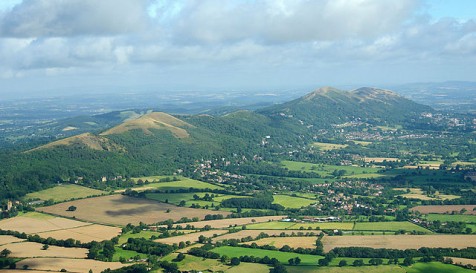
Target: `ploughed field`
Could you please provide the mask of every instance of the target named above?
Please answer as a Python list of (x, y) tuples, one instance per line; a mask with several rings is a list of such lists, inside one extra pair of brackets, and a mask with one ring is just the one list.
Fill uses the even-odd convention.
[(459, 213), (464, 209), (466, 210), (464, 214), (471, 214), (476, 215), (476, 205), (427, 205), (425, 206), (417, 206), (412, 208), (411, 210), (414, 211), (418, 211), (423, 214), (436, 213), (447, 213), (449, 214), (453, 212), (458, 213)]
[[(183, 217), (192, 218), (197, 217), (202, 220), (207, 214), (221, 214), (225, 216), (231, 213), (230, 212), (188, 208), (184, 207), (178, 207), (170, 204), (157, 202), (144, 199), (136, 198), (120, 195), (112, 195), (72, 201), (58, 204), (51, 206), (39, 208), (38, 210), (57, 215), (79, 219), (90, 222), (124, 226), (130, 223), (138, 225), (140, 221), (147, 224), (152, 224), (170, 219), (177, 221)], [(69, 206), (74, 206), (78, 209), (74, 211), (68, 211)]]

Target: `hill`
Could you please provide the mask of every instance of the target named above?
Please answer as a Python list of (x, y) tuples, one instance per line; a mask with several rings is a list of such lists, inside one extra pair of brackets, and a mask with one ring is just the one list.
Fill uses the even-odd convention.
[(398, 123), (403, 124), (420, 113), (433, 110), (429, 107), (416, 103), (388, 90), (367, 87), (361, 88), (351, 91), (344, 91), (330, 87), (323, 87), (295, 100), (263, 109), (257, 112), (278, 119), (286, 119), (305, 124), (314, 126), (327, 127), (333, 124), (339, 124), (352, 121), (362, 121), (374, 124), (379, 124)]

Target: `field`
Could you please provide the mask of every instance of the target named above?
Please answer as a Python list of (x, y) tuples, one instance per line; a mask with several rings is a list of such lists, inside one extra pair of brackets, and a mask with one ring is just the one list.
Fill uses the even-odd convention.
[[(406, 268), (402, 268), (401, 266), (393, 265), (383, 265), (381, 266), (371, 266), (355, 267), (351, 266), (345, 267), (327, 267), (309, 266), (305, 267), (301, 266), (287, 266), (287, 271), (290, 273), (407, 273)], [(340, 260), (338, 257), (336, 260)], [(426, 273), (431, 273), (430, 271)]]
[(352, 236), (325, 236), (323, 239), (323, 243), (325, 251), (329, 251), (336, 247), (349, 247), (353, 246), (358, 247), (386, 248), (399, 249), (408, 249), (410, 248), (417, 249), (421, 247), (431, 247), (435, 248), (440, 247), (445, 247), (462, 248), (476, 246), (476, 236), (468, 235), (363, 235), (365, 236), (357, 235)]
[(299, 208), (308, 206), (317, 202), (316, 200), (312, 200), (303, 198), (290, 196), (286, 195), (273, 195), (274, 202), (272, 203), (281, 205), (287, 208)]
[(114, 253), (112, 261), (116, 262), (120, 261), (120, 259), (121, 257), (127, 259), (125, 260), (133, 259), (137, 256), (138, 256), (142, 259), (148, 258), (146, 254), (139, 253), (135, 251), (127, 250), (125, 250), (120, 247), (115, 247), (115, 253)]
[[(230, 268), (230, 266), (225, 265), (218, 260), (210, 259), (206, 259), (185, 254), (185, 259), (177, 263), (179, 270), (187, 272), (193, 270), (205, 272), (217, 272), (224, 271)], [(173, 252), (173, 254), (168, 255), (161, 260), (172, 262), (176, 258), (177, 254)]]
[(377, 172), (381, 169), (371, 167), (349, 166), (342, 166), (322, 164), (316, 164), (303, 162), (291, 161), (282, 161), (281, 164), (286, 168), (290, 170), (297, 171), (312, 172), (317, 173), (323, 177), (332, 176), (333, 171), (345, 171), (343, 177), (354, 178), (370, 178), (383, 177), (387, 175)]
[(224, 272), (229, 273), (240, 273), (244, 272), (255, 273), (269, 273), (270, 268), (266, 265), (259, 264), (253, 263), (240, 263), (240, 265), (232, 267)]
[(313, 236), (315, 237), (273, 237), (265, 238), (255, 241), (254, 242), (260, 246), (265, 245), (270, 245), (279, 248), (284, 247), (282, 246), (287, 245), (294, 248), (302, 247), (303, 248), (315, 248), (316, 246), (316, 242), (317, 236)]
[(228, 230), (208, 230), (210, 231), (196, 232), (187, 234), (179, 236), (176, 236), (165, 238), (155, 240), (155, 242), (158, 242), (167, 244), (171, 244), (189, 241), (192, 242), (198, 242), (199, 237), (203, 235), (204, 236), (208, 238), (209, 237), (217, 237), (214, 235), (220, 235), (228, 232), (226, 231)]
[(75, 198), (75, 199), (80, 198), (85, 198), (89, 196), (95, 196), (99, 195), (106, 194), (106, 192), (77, 185), (73, 184), (64, 184), (47, 189), (37, 192), (27, 194), (25, 199), (32, 199), (49, 200), (51, 199), (56, 202), (60, 202), (68, 200)]
[(249, 256), (262, 257), (267, 256), (271, 258), (275, 258), (279, 260), (282, 264), (287, 264), (289, 259), (292, 258), (299, 257), (301, 260), (301, 265), (316, 265), (318, 260), (324, 257), (320, 256), (294, 253), (288, 252), (284, 252), (268, 250), (237, 247), (224, 246), (220, 247), (210, 250), (213, 252), (217, 253), (221, 255), (226, 255), (231, 258), (232, 257), (238, 257), (247, 255)]
[[(117, 244), (121, 245), (124, 243), (126, 243), (129, 238), (143, 238), (150, 239), (153, 235), (158, 236), (162, 233), (158, 232), (152, 231), (145, 230), (147, 231), (142, 231), (138, 233), (135, 233), (129, 232), (125, 234), (122, 234), (119, 238), (119, 243)], [(188, 232), (185, 230), (181, 231), (184, 232)]]
[(245, 229), (247, 230), (242, 230), (237, 232), (225, 234), (218, 237), (214, 240), (219, 241), (229, 239), (240, 239), (248, 237), (256, 238), (260, 233), (265, 233), (269, 235), (270, 236), (276, 236), (276, 237), (283, 233), (287, 235), (291, 235), (292, 234), (296, 235), (300, 233), (305, 234), (308, 232), (315, 232), (313, 233), (318, 234), (321, 232), (317, 231), (302, 231), (280, 230), (253, 230)]
[(50, 231), (74, 228), (89, 225), (88, 223), (57, 217), (52, 216), (34, 212), (31, 212), (17, 217), (5, 219), (0, 221), (0, 229), (7, 230), (13, 230), (30, 234)]
[(40, 233), (37, 234), (44, 238), (51, 237), (57, 239), (67, 239), (72, 238), (80, 241), (84, 243), (87, 242), (108, 240), (120, 234), (121, 230), (120, 228), (95, 224), (90, 225), (69, 229), (58, 230)]
[(433, 195), (431, 197), (426, 195), (420, 188), (394, 188), (394, 190), (401, 190), (405, 191), (410, 190), (410, 193), (401, 194), (400, 196), (407, 198), (410, 198), (422, 200), (450, 200), (460, 198), (460, 196), (452, 195), (448, 195), (440, 194), (437, 192)]
[[(128, 223), (137, 224), (141, 222), (148, 224), (152, 224), (169, 219), (178, 220), (183, 217), (191, 218), (196, 217), (203, 219), (206, 214), (217, 214), (228, 215), (229, 212), (205, 210), (203, 209), (194, 209), (183, 207), (179, 207), (169, 204), (156, 202), (148, 200), (120, 195), (112, 195), (78, 200), (57, 204), (52, 206), (39, 208), (38, 210), (57, 215), (71, 217), (95, 223), (101, 223), (126, 226)], [(74, 211), (66, 211), (71, 206), (75, 206), (78, 208)], [(166, 212), (170, 209), (170, 213)]]
[(18, 242), (24, 241), (24, 239), (20, 239), (13, 236), (5, 235), (0, 235), (0, 246), (3, 245)]
[(469, 273), (474, 272), (473, 270), (465, 269), (457, 266), (435, 262), (430, 262), (432, 263), (417, 263), (412, 266), (408, 268), (407, 272), (410, 273)]
[(216, 205), (220, 204), (223, 200), (231, 198), (245, 198), (250, 196), (228, 195), (224, 194), (220, 194), (208, 193), (209, 195), (214, 194), (215, 196), (212, 201), (194, 200), (193, 196), (196, 195), (195, 194), (201, 198), (206, 194), (205, 192), (201, 193), (196, 193), (190, 192), (192, 193), (147, 193), (146, 196), (149, 199), (163, 202), (168, 201), (168, 203), (174, 204), (178, 205), (182, 200), (186, 201), (186, 206), (190, 206), (192, 204), (198, 204), (201, 206), (209, 205), (208, 206)]
[(248, 225), (247, 228), (250, 229), (273, 229), (280, 230), (278, 229), (297, 230), (301, 230), (301, 226), (304, 231), (310, 227), (312, 230), (316, 230), (316, 228), (323, 229), (333, 229), (348, 230), (352, 230), (354, 225), (352, 222), (339, 222), (317, 223), (304, 223), (286, 222), (282, 222), (274, 221), (272, 222), (268, 222)]
[(403, 230), (408, 231), (414, 231), (412, 230), (430, 233), (431, 231), (419, 226), (409, 222), (357, 222), (354, 228), (355, 231), (395, 231)]
[(220, 220), (212, 220), (208, 221), (194, 222), (178, 224), (174, 225), (174, 227), (179, 225), (183, 227), (187, 225), (191, 225), (197, 228), (202, 228), (209, 224), (213, 228), (227, 228), (231, 226), (237, 226), (246, 225), (252, 223), (256, 223), (272, 221), (281, 219), (286, 216), (264, 216), (262, 217), (237, 218), (224, 219)]
[(322, 151), (326, 151), (342, 149), (347, 147), (349, 145), (343, 144), (336, 144), (319, 142), (315, 142), (311, 145), (317, 148)]
[(452, 258), (454, 264), (458, 264), (465, 265), (470, 264), (474, 266), (476, 266), (476, 259), (471, 259), (461, 258), (451, 257), (451, 260)]
[(452, 221), (457, 222), (476, 223), (476, 215), (469, 215), (465, 214), (463, 215), (457, 214), (457, 215), (437, 214), (429, 214), (425, 217), (429, 220), (434, 221), (438, 220), (443, 222)]
[[(142, 186), (136, 187), (135, 186), (134, 190), (157, 189), (165, 190), (176, 189), (186, 189), (190, 188), (201, 189), (221, 189), (223, 187), (212, 184), (192, 179), (183, 177), (178, 177), (179, 181), (165, 182), (158, 182), (146, 184)], [(132, 180), (136, 181), (140, 180), (152, 182), (154, 181), (158, 181), (166, 176), (149, 176), (151, 177), (146, 177), (132, 178)]]
[(427, 206), (418, 206), (411, 209), (413, 211), (418, 211), (423, 214), (435, 213), (439, 213), (441, 214), (446, 213), (450, 213), (454, 212), (459, 213), (463, 208), (466, 209), (465, 215), (466, 214), (471, 214), (476, 215), (476, 209), (475, 211), (476, 205), (429, 205)]
[(36, 243), (32, 242), (21, 242), (17, 243), (13, 243), (1, 246), (3, 248), (8, 248), (11, 252), (10, 257), (16, 257), (20, 258), (25, 257), (25, 258), (32, 257), (50, 257), (73, 258), (85, 258), (88, 251), (88, 249), (82, 248), (67, 248), (54, 246), (50, 246), (47, 250), (42, 250), (43, 244)]
[(65, 269), (69, 272), (81, 272), (87, 273), (90, 269), (94, 272), (101, 272), (108, 268), (113, 269), (121, 268), (127, 265), (116, 262), (104, 262), (95, 260), (59, 258), (27, 258), (17, 263), (17, 268), (21, 268), (25, 265), (28, 265), (28, 273), (31, 269), (35, 270), (54, 271), (60, 271), (61, 269)]
[(366, 157), (365, 156), (364, 161), (368, 163), (372, 162), (377, 163), (381, 163), (385, 161), (388, 162), (395, 162), (400, 160), (398, 158), (384, 157)]

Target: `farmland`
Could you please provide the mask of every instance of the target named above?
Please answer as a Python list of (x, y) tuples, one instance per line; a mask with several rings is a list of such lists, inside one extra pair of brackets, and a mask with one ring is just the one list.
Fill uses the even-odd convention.
[(472, 223), (476, 223), (476, 215), (472, 215), (462, 214), (464, 215), (458, 214), (453, 215), (443, 214), (429, 214), (425, 217), (429, 220), (434, 221), (438, 220), (439, 221), (445, 222), (449, 221), (460, 222)]
[(101, 195), (107, 193), (104, 191), (98, 190), (85, 187), (73, 184), (63, 184), (65, 185), (60, 185), (44, 190), (37, 192), (31, 193), (25, 196), (25, 199), (38, 199), (46, 201), (51, 199), (56, 202), (60, 202), (68, 200), (73, 199), (85, 198), (91, 196), (96, 196)]
[(322, 151), (328, 151), (342, 149), (347, 147), (348, 145), (344, 144), (322, 143), (324, 142), (322, 142), (316, 142), (312, 143), (312, 146), (317, 148)]
[(308, 206), (314, 203), (316, 203), (316, 200), (312, 200), (303, 198), (296, 197), (285, 195), (273, 195), (274, 202), (272, 203), (281, 205), (287, 208), (299, 208)]
[(316, 246), (315, 241), (316, 243), (317, 236), (312, 236), (308, 237), (274, 237), (264, 238), (253, 242), (260, 246), (265, 245), (270, 245), (279, 248), (284, 247), (282, 246), (287, 245), (293, 248), (300, 248), (298, 247), (307, 248), (315, 248)]
[(410, 231), (414, 231), (412, 230), (419, 231), (429, 233), (430, 231), (426, 229), (412, 223), (408, 222), (357, 222), (355, 225), (354, 230), (357, 231), (397, 231), (401, 230)]
[(473, 270), (465, 269), (457, 266), (439, 263), (435, 262), (430, 262), (432, 263), (418, 263), (409, 268), (408, 268), (407, 272), (410, 273), (463, 273), (469, 273), (474, 272)]
[(74, 272), (87, 273), (90, 269), (94, 272), (101, 272), (108, 268), (113, 269), (121, 268), (126, 265), (116, 262), (105, 262), (93, 260), (64, 258), (27, 258), (17, 263), (17, 268), (21, 268), (25, 265), (27, 265), (29, 270), (59, 271), (63, 269), (67, 270), (69, 272)]
[(430, 196), (426, 195), (420, 188), (394, 188), (394, 190), (398, 190), (409, 191), (409, 193), (399, 195), (406, 198), (410, 198), (422, 200), (439, 200), (437, 199), (444, 200), (451, 200), (459, 198), (461, 196), (440, 194), (439, 192), (436, 192)]
[(348, 266), (350, 267), (308, 267), (298, 266), (300, 267), (292, 266), (288, 266), (286, 270), (290, 273), (407, 273), (406, 268), (402, 268), (401, 266), (395, 265), (386, 265), (384, 266), (376, 266), (354, 267)]
[(288, 222), (284, 222), (272, 221), (274, 222), (269, 222), (253, 224), (247, 226), (248, 229), (274, 229), (278, 230), (282, 229), (291, 230), (306, 230), (310, 228), (314, 230), (319, 229), (331, 229), (348, 230), (352, 230), (354, 226), (354, 222), (337, 222), (315, 223), (302, 223)]
[(470, 247), (476, 245), (476, 237), (471, 235), (363, 235), (365, 236), (357, 235), (351, 236), (325, 236), (323, 242), (325, 251), (329, 251), (336, 247), (348, 247), (352, 246), (359, 247), (385, 248), (398, 249), (411, 249), (409, 248), (417, 249), (421, 247), (448, 247), (461, 248)]
[(152, 182), (153, 183), (145, 184), (142, 186), (134, 187), (135, 190), (156, 189), (166, 190), (181, 189), (187, 189), (191, 188), (198, 189), (221, 189), (222, 187), (217, 185), (183, 177), (178, 177), (178, 181), (164, 182), (157, 182), (161, 179), (166, 177), (163, 176), (152, 176), (148, 177), (144, 177), (134, 178), (132, 180), (136, 181), (136, 182), (140, 180)]
[(12, 236), (4, 235), (0, 235), (0, 246), (3, 245), (12, 243), (19, 242), (23, 241), (23, 239), (20, 239)]
[[(97, 197), (86, 199), (78, 200), (62, 203), (47, 207), (43, 207), (38, 210), (57, 215), (68, 217), (74, 217), (78, 219), (95, 223), (100, 223), (125, 226), (129, 223), (137, 224), (140, 222), (151, 224), (169, 219), (178, 220), (183, 217), (191, 218), (196, 217), (203, 219), (206, 214), (218, 214), (227, 215), (229, 212), (207, 210), (201, 209), (194, 209), (183, 207), (179, 207), (169, 204), (156, 202), (138, 198), (134, 198), (121, 195), (113, 195), (111, 196)], [(70, 206), (74, 206), (78, 209), (74, 211), (66, 211)], [(166, 210), (170, 210), (169, 214)]]
[(58, 230), (39, 233), (37, 234), (44, 238), (51, 237), (56, 239), (60, 239), (65, 240), (70, 238), (84, 242), (99, 241), (108, 240), (120, 234), (121, 230), (120, 228), (102, 225), (94, 224), (90, 224), (92, 225), (83, 226), (75, 228)]
[(318, 174), (323, 177), (327, 177), (332, 176), (334, 171), (342, 171), (344, 177), (353, 178), (369, 178), (384, 177), (387, 175), (378, 173), (379, 168), (370, 167), (350, 166), (342, 166), (323, 164), (315, 164), (303, 162), (291, 161), (282, 161), (281, 164), (286, 168), (290, 170), (296, 171), (313, 172)]
[(190, 225), (196, 228), (202, 228), (208, 225), (214, 228), (227, 228), (231, 226), (238, 226), (245, 225), (253, 223), (258, 223), (272, 221), (281, 219), (286, 216), (264, 216), (262, 217), (237, 218), (226, 219), (194, 222), (184, 223), (180, 224), (176, 224), (173, 226), (179, 226), (185, 227), (186, 225)]
[[(281, 234), (290, 235), (298, 235), (301, 231), (302, 235), (310, 231), (302, 231), (280, 230), (255, 230), (245, 229), (247, 230), (242, 230), (237, 232), (229, 233), (219, 236), (214, 239), (214, 241), (219, 241), (229, 239), (240, 239), (248, 237), (256, 238), (259, 234), (264, 233), (270, 236), (280, 236)], [(317, 234), (320, 232), (316, 231), (311, 231)]]
[(476, 215), (476, 205), (430, 205), (426, 206), (419, 206), (412, 208), (412, 211), (418, 211), (423, 214), (435, 213), (439, 213), (442, 214), (456, 212), (454, 213), (459, 213), (462, 209), (466, 210), (465, 214), (471, 214)]
[(25, 257), (50, 257), (73, 258), (85, 258), (88, 250), (84, 248), (67, 248), (63, 247), (51, 246), (46, 250), (42, 249), (43, 245), (38, 243), (30, 242), (21, 242), (17, 243), (13, 243), (1, 246), (11, 251), (10, 257), (16, 257), (20, 258)]
[(316, 265), (318, 259), (322, 258), (322, 256), (284, 252), (268, 250), (247, 248), (241, 247), (236, 247), (225, 246), (219, 247), (210, 251), (217, 253), (221, 255), (226, 255), (229, 257), (252, 256), (259, 257), (261, 258), (265, 256), (278, 259), (281, 263), (286, 264), (289, 259), (297, 257), (301, 258), (301, 265)]
[(191, 242), (198, 242), (198, 240), (200, 236), (209, 237), (215, 237), (222, 234), (227, 233), (227, 230), (208, 230), (210, 231), (196, 232), (195, 232), (183, 235), (170, 237), (161, 239), (154, 240), (157, 242), (168, 244), (171, 244), (190, 241)]
[(83, 226), (90, 225), (91, 224), (78, 221), (38, 213), (32, 212), (13, 218), (5, 219), (0, 221), (0, 229), (7, 230), (12, 230), (22, 232), (29, 234), (31, 234), (59, 230), (75, 228)]
[(182, 201), (186, 201), (186, 205), (188, 206), (192, 204), (198, 204), (201, 206), (207, 206), (218, 205), (224, 200), (231, 198), (245, 198), (250, 196), (229, 195), (225, 194), (221, 194), (208, 193), (211, 196), (213, 194), (212, 201), (196, 200), (194, 199), (194, 195), (198, 196), (199, 198), (203, 198), (207, 193), (192, 193), (147, 193), (146, 198), (162, 202), (166, 202), (177, 205)]
[[(211, 272), (228, 270), (226, 269), (230, 268), (230, 267), (221, 263), (220, 261), (212, 259), (205, 259), (189, 255), (186, 255), (184, 260), (177, 263), (180, 270), (185, 271), (195, 270), (199, 271), (203, 271), (210, 270)], [(163, 258), (166, 261), (171, 261), (177, 257), (177, 254), (171, 254)]]

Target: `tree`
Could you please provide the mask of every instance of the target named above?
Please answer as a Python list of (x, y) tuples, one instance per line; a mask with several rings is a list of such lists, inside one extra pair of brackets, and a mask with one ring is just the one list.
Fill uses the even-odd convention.
[(185, 259), (185, 254), (181, 253), (180, 252), (174, 260), (174, 262), (179, 262)]
[(236, 266), (240, 264), (240, 259), (236, 257), (232, 257), (234, 258), (231, 258), (230, 264), (233, 266)]
[(0, 253), (0, 257), (5, 257), (5, 258), (12, 253), (11, 252), (9, 249), (3, 249)]
[(347, 261), (345, 260), (341, 260), (338, 265), (340, 267), (348, 266), (347, 265)]
[(78, 208), (75, 206), (69, 206), (67, 210), (68, 211), (74, 211)]
[(42, 248), (42, 250), (47, 250), (49, 247), (49, 245), (45, 244), (44, 244)]
[(287, 273), (287, 270), (285, 266), (284, 265), (277, 263), (274, 267), (270, 269), (269, 273)]
[(325, 258), (323, 259), (319, 259), (318, 261), (318, 265), (321, 266), (328, 266), (329, 264), (329, 260)]
[(354, 259), (353, 266), (359, 267), (357, 266), (363, 266), (364, 264), (363, 260), (361, 259), (356, 259), (355, 261)]
[(403, 262), (403, 265), (408, 266), (412, 265), (414, 262), (412, 257), (406, 257)]

